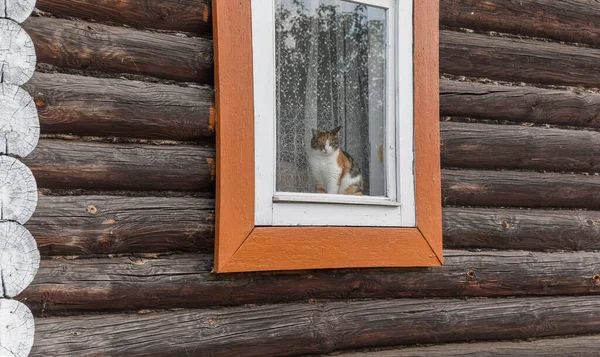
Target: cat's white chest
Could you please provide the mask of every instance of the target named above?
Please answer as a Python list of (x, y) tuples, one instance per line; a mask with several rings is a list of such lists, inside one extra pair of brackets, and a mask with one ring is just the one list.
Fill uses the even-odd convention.
[[(339, 152), (337, 150), (329, 155), (322, 155), (317, 152), (311, 152), (308, 156), (308, 161), (312, 176), (317, 182), (321, 186), (326, 189), (328, 193), (337, 193), (337, 184), (343, 169), (338, 165), (337, 160)], [(329, 192), (334, 188), (335, 186), (335, 192)]]

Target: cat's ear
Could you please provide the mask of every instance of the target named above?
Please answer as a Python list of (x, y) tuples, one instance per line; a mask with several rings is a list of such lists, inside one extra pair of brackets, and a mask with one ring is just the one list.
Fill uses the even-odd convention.
[(342, 125), (338, 126), (330, 131), (331, 133), (335, 135), (336, 134), (341, 130), (342, 126), (340, 126)]
[(313, 137), (317, 136), (318, 131), (316, 130), (318, 129), (312, 128), (311, 127)]

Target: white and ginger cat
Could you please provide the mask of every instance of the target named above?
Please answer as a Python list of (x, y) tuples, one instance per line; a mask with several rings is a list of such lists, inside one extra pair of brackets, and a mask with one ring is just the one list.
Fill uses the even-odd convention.
[(339, 140), (338, 135), (341, 125), (331, 130), (320, 130), (312, 129), (312, 137), (310, 145), (308, 149), (308, 162), (313, 179), (317, 182), (317, 192), (332, 194), (338, 194), (363, 195), (363, 181), (360, 168), (356, 162), (350, 155), (339, 148)]

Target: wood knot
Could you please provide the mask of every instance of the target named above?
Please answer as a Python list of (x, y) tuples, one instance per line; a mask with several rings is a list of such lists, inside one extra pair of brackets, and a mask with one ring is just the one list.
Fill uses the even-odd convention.
[(93, 205), (88, 205), (87, 208), (87, 212), (93, 215), (95, 215), (97, 212), (97, 208)]
[(45, 98), (44, 98), (40, 96), (36, 96), (34, 100), (36, 107), (40, 109), (44, 108), (47, 106), (47, 102), (46, 102)]
[(593, 277), (593, 279), (596, 284), (600, 284), (600, 274), (595, 274)]
[(595, 221), (591, 219), (587, 219), (586, 222), (589, 226), (595, 226)]
[(475, 277), (475, 272), (472, 270), (468, 270), (466, 274), (469, 279), (474, 279)]
[(510, 223), (506, 220), (502, 222), (503, 229), (508, 230), (510, 227)]

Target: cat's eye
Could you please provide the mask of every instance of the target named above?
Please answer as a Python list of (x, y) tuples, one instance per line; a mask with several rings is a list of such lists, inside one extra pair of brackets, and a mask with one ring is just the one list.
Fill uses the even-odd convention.
[[(289, 244), (297, 244), (287, 253), (300, 254), (309, 248), (311, 239), (319, 239), (318, 247), (331, 254), (326, 246), (348, 249), (344, 259), (359, 259), (348, 252), (354, 249), (366, 249), (364, 239), (378, 240), (393, 249), (403, 242), (405, 248), (435, 251), (414, 265), (439, 264), (441, 224), (440, 206), (437, 30), (438, 6), (435, 0), (251, 0), (239, 2), (216, 2), (217, 124), (218, 202), (217, 240), (227, 235), (229, 244), (217, 244), (219, 271), (245, 270), (234, 266), (232, 255), (241, 256), (262, 246), (262, 255), (269, 250), (261, 244), (290, 248)], [(288, 268), (295, 263), (273, 264), (256, 260), (253, 266), (262, 269)], [(382, 246), (368, 247), (391, 259), (385, 266), (403, 265)], [(305, 267), (336, 267), (338, 263), (298, 264)], [(363, 261), (355, 266), (381, 266)]]

